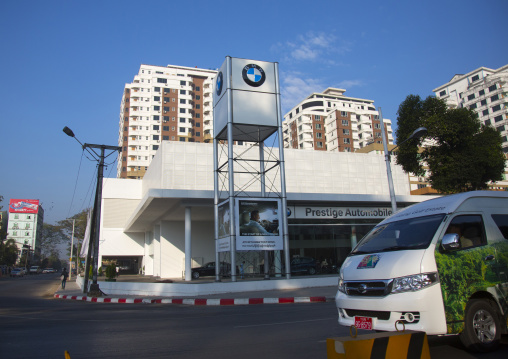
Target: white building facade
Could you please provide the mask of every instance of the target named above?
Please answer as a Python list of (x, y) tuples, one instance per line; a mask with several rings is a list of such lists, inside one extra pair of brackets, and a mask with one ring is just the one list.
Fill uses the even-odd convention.
[(437, 98), (444, 99), (450, 108), (459, 108), (463, 107), (471, 109), (478, 113), (479, 118), (483, 124), (492, 126), (500, 132), (503, 142), (503, 149), (504, 153), (508, 154), (508, 64), (498, 69), (491, 69), (482, 67), (463, 75), (456, 75), (447, 83), (438, 87), (433, 90)]
[(289, 111), (284, 117), (283, 127), (284, 147), (288, 148), (327, 151), (334, 152), (352, 152), (365, 146), (370, 143), (382, 143), (382, 129), (386, 132), (388, 143), (393, 144), (393, 135), (390, 120), (384, 118), (382, 125), (379, 118), (379, 114), (374, 105), (374, 100), (369, 100), (344, 96), (345, 89), (329, 88), (321, 93), (313, 93)]
[(212, 81), (217, 72), (212, 70), (169, 65), (165, 67), (142, 64), (132, 83), (125, 84), (120, 110), (119, 135), (118, 145), (122, 147), (117, 169), (117, 178), (124, 178), (139, 179), (143, 177), (151, 161), (162, 141), (203, 142), (210, 142), (213, 129), (212, 96)]
[[(141, 272), (158, 278), (184, 278), (185, 261), (191, 258), (193, 267), (215, 260), (214, 216), (213, 149), (209, 144), (163, 141), (142, 180), (122, 179), (104, 179), (99, 254), (99, 266), (104, 266), (113, 261), (124, 266), (128, 266), (133, 273)], [(308, 151), (285, 149), (284, 154), (285, 159), (290, 251), (291, 258), (300, 257), (324, 258), (340, 265), (356, 242), (374, 226), (391, 213), (390, 200), (384, 158), (373, 154)], [(410, 196), (408, 177), (399, 166), (393, 165), (392, 170), (398, 207), (402, 207), (430, 198), (425, 196)], [(252, 252), (245, 273), (254, 275), (259, 274), (264, 256)], [(244, 188), (246, 195), (259, 196), (259, 190), (249, 186), (250, 176), (243, 178), (240, 174), (235, 183)], [(234, 146), (244, 158), (250, 156), (245, 146)], [(279, 173), (267, 176), (267, 182), (277, 184)], [(258, 147), (252, 146), (253, 157), (258, 156)], [(190, 243), (186, 242), (186, 237), (191, 238)]]

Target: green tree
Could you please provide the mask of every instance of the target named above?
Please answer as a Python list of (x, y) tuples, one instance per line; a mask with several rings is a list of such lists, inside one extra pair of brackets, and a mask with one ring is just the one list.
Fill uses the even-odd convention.
[(4, 264), (10, 266), (14, 265), (16, 262), (18, 255), (18, 249), (14, 240), (12, 238), (5, 241), (0, 242), (0, 264)]
[[(426, 139), (431, 141), (431, 145), (419, 151), (418, 146), (423, 139), (406, 142), (400, 146), (396, 158), (396, 163), (402, 166), (405, 171), (420, 176), (427, 176), (429, 182), (434, 189), (444, 193), (455, 193), (488, 188), (488, 182), (502, 180), (505, 166), (505, 156), (502, 151), (502, 142), (501, 135), (493, 127), (482, 125), (475, 112), (465, 108), (449, 109), (444, 101), (430, 96), (423, 100), (418, 95), (409, 95), (399, 106), (398, 112), (396, 137), (401, 140), (409, 137), (413, 131), (419, 127), (426, 127), (428, 131)], [(423, 165), (428, 166), (427, 172)]]
[(59, 247), (63, 244), (68, 242), (68, 238), (65, 235), (60, 227), (53, 225), (44, 223), (39, 243), (38, 244), (41, 250), (40, 254), (43, 264), (46, 259), (52, 258), (54, 261), (54, 257), (59, 258)]
[[(79, 251), (80, 251), (85, 232), (86, 231), (87, 217), (89, 209), (84, 209), (84, 210), (67, 219), (57, 222), (57, 226), (61, 229), (62, 233), (66, 236), (66, 240), (69, 245), (72, 237), (73, 229), (73, 222), (74, 224), (74, 235), (73, 256), (76, 256)], [(70, 256), (70, 247), (71, 246), (67, 245), (67, 258), (71, 257)], [(78, 243), (78, 238), (79, 240), (79, 246)]]

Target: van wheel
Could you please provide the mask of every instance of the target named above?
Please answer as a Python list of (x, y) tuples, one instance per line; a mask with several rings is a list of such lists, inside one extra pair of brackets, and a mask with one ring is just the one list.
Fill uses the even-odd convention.
[(499, 346), (501, 334), (501, 324), (498, 312), (494, 305), (491, 301), (483, 299), (472, 299), (466, 307), (464, 330), (460, 335), (461, 341), (466, 348), (471, 351), (482, 352), (494, 351)]
[(192, 272), (192, 278), (194, 279), (198, 279), (200, 276), (199, 272)]

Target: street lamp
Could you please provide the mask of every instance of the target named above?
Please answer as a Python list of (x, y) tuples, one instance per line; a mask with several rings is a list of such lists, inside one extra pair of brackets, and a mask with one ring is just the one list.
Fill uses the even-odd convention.
[[(93, 268), (93, 282), (90, 286), (89, 295), (94, 296), (100, 296), (101, 292), (97, 282), (98, 262), (98, 250), (100, 230), (101, 201), (102, 197), (102, 184), (104, 164), (104, 159), (117, 151), (120, 152), (122, 148), (117, 146), (113, 146), (90, 144), (82, 144), (75, 136), (72, 130), (66, 126), (63, 130), (64, 133), (71, 137), (75, 138), (81, 145), (84, 151), (86, 149), (99, 164), (98, 170), (97, 185), (92, 224), (93, 222), (94, 231), (93, 240), (90, 239), (85, 271), (85, 278), (83, 292), (85, 292), (88, 286), (89, 274), (88, 268), (93, 248), (93, 257), (94, 261)], [(105, 150), (113, 151), (105, 157)], [(101, 149), (100, 155), (93, 149)]]
[(408, 138), (398, 144), (393, 148), (389, 152), (388, 148), (386, 135), (384, 130), (382, 114), (381, 108), (378, 108), (379, 114), (379, 119), (382, 126), (382, 137), (384, 148), (386, 166), (388, 181), (392, 210), (392, 214), (397, 211), (397, 207), (395, 195), (392, 175), (391, 170), (391, 165), (390, 158), (393, 151), (401, 145), (406, 142), (413, 139), (419, 139), (427, 134), (427, 129), (424, 127), (420, 127), (415, 130)]

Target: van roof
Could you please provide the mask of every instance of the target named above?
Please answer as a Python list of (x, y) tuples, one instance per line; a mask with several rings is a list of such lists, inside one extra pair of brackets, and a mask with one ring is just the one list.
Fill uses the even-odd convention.
[(508, 198), (508, 192), (504, 191), (471, 191), (451, 195), (447, 195), (415, 204), (405, 208), (399, 211), (382, 221), (380, 224), (384, 224), (405, 219), (419, 217), (423, 215), (442, 214), (446, 214), (454, 212), (465, 200), (472, 198), (486, 197), (499, 198)]

